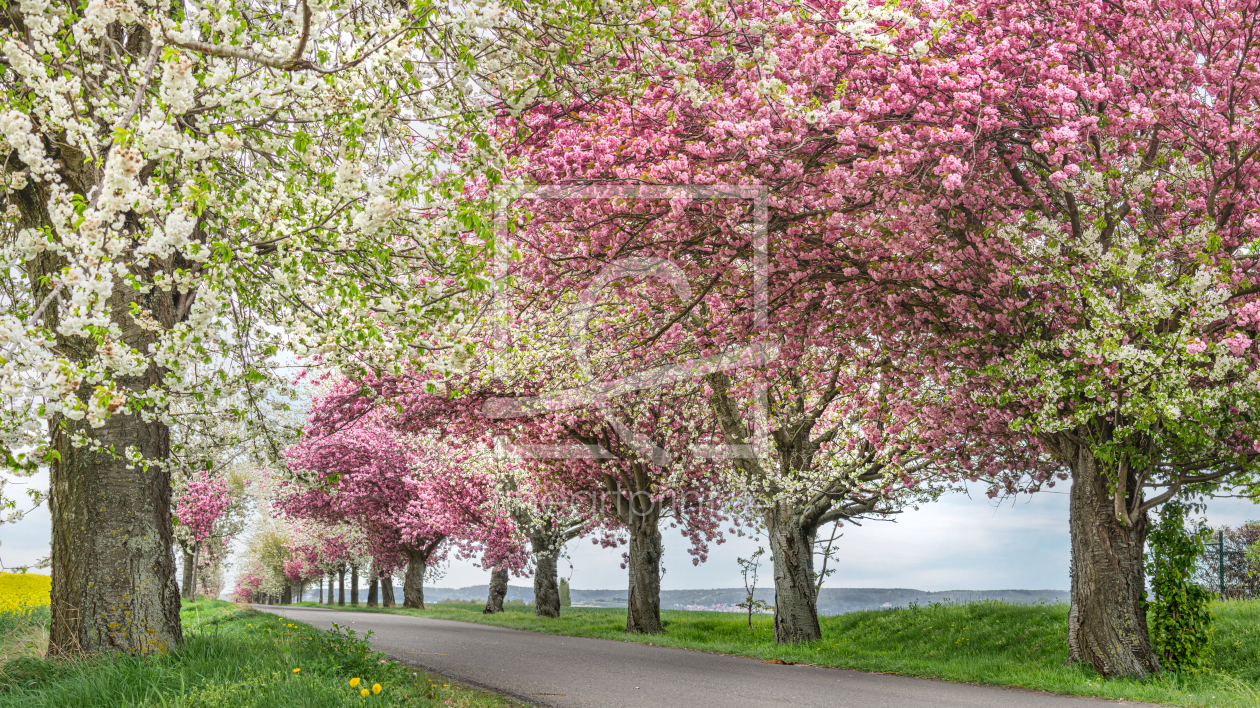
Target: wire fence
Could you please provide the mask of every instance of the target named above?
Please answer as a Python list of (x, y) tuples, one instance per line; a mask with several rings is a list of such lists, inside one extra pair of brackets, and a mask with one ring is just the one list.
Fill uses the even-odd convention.
[(1215, 530), (1199, 563), (1196, 580), (1221, 597), (1228, 599), (1247, 599), (1260, 597), (1260, 563), (1248, 560), (1247, 549), (1255, 547), (1260, 540), (1260, 522), (1249, 522), (1236, 528), (1224, 527)]

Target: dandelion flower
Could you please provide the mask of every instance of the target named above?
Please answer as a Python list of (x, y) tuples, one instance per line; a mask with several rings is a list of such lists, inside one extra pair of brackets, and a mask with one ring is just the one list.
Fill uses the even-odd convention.
[(365, 688), (360, 691), (360, 695), (364, 697), (368, 696), (370, 692), (368, 689)]
[(349, 680), (349, 685), (353, 688), (357, 688), (361, 680), (359, 677), (355, 677)]
[(295, 674), (299, 673), (302, 670), (299, 668), (294, 668), (292, 672)]
[(380, 684), (374, 684), (372, 687), (372, 691), (374, 694), (378, 694), (381, 692), (382, 688)]

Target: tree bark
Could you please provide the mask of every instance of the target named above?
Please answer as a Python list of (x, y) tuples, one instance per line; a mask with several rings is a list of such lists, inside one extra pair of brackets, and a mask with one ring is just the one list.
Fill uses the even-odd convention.
[(292, 597), (293, 593), (292, 586), (286, 583), (283, 587), (280, 600), (280, 603), (285, 605), (292, 604)]
[(338, 600), (337, 604), (344, 607), (346, 603), (345, 584), (346, 569), (343, 563), (337, 570), (338, 592)]
[(626, 631), (632, 633), (664, 633), (660, 617), (660, 563), (662, 552), (662, 540), (658, 522), (660, 516), (654, 508), (644, 514), (631, 517), (628, 562), (629, 587)]
[(558, 556), (561, 549), (553, 541), (549, 533), (539, 532), (530, 535), (531, 546), (535, 556), (536, 568), (534, 579), (535, 605), (535, 614), (539, 617), (559, 618), (561, 612), (558, 583)]
[(324, 587), (323, 578), (321, 577), (318, 581), (319, 594), (318, 599), (318, 604), (323, 604), (324, 598)]
[[(144, 655), (177, 647), (182, 641), (179, 588), (176, 583), (170, 503), (170, 476), (163, 463), (169, 454), (170, 439), (167, 425), (119, 410), (107, 419), (101, 428), (92, 429), (87, 422), (56, 416), (51, 422), (52, 448), (60, 456), (50, 466), (49, 508), (52, 519), (51, 578), (51, 620), (48, 655), (53, 657), (112, 650)], [(76, 433), (101, 444), (102, 448), (78, 447), (70, 442)], [(143, 462), (134, 466), (120, 454), (131, 448), (141, 451)], [(145, 386), (135, 385), (130, 392), (139, 393)]]
[[(135, 376), (110, 375), (127, 404), (113, 412), (100, 428), (56, 414), (49, 419), (50, 449), (55, 457), (50, 466), (49, 509), (52, 523), (49, 657), (117, 650), (132, 654), (150, 654), (179, 646), (182, 640), (170, 510), (170, 476), (165, 464), (171, 447), (168, 425), (131, 409), (149, 388), (161, 388), (164, 371), (153, 363), (143, 374)], [(128, 313), (133, 306), (148, 312), (163, 328), (175, 326), (177, 297), (187, 296), (176, 288), (154, 288), (142, 294), (119, 277), (107, 302), (123, 346), (146, 352), (157, 338)], [(87, 202), (102, 176), (102, 166), (72, 144), (58, 141), (47, 144), (64, 187)], [(48, 210), (50, 191), (46, 182), (30, 181), (23, 190), (9, 193), (10, 204), (18, 207), (20, 227), (40, 230), (54, 226)], [(49, 276), (57, 276), (67, 262), (51, 248), (26, 262), (33, 302), (43, 302), (53, 292)], [(94, 338), (57, 335), (54, 345), (58, 353), (78, 362), (92, 359), (98, 344)], [(57, 332), (60, 305), (53, 300), (44, 311), (44, 325)], [(136, 47), (143, 53), (149, 49), (147, 32), (139, 28)], [(95, 391), (91, 382), (82, 384), (76, 395), (85, 402)], [(123, 455), (138, 450), (142, 461), (135, 465)], [(128, 211), (123, 217), (134, 227), (137, 215)], [(88, 441), (86, 445), (74, 446), (75, 437)]]
[(395, 595), (393, 585), (393, 578), (392, 573), (383, 573), (381, 576), (381, 591), (382, 606), (388, 608), (395, 606)]
[[(1062, 434), (1050, 439), (1061, 459), (1069, 465), (1072, 476), (1070, 495), (1070, 522), (1072, 551), (1071, 602), (1068, 631), (1070, 659), (1089, 661), (1101, 675), (1108, 677), (1124, 676), (1142, 678), (1162, 669), (1151, 645), (1143, 602), (1145, 586), (1144, 549), (1149, 522), (1145, 511), (1131, 524), (1120, 521), (1106, 472), (1088, 446), (1078, 444), (1068, 435)], [(1135, 479), (1129, 478), (1127, 488), (1133, 490), (1137, 485)]]
[(181, 546), (183, 567), (182, 570), (181, 597), (186, 600), (191, 601), (195, 600), (193, 572), (194, 564), (194, 557), (192, 552), (185, 546)]
[(357, 565), (350, 565), (351, 583), (351, 605), (358, 607), (359, 581), (359, 570)]
[(378, 592), (379, 574), (374, 562), (369, 570), (370, 581), (369, 582), (367, 599), (366, 603), (367, 607), (378, 607)]
[(798, 511), (786, 503), (780, 502), (771, 505), (765, 516), (774, 570), (775, 592), (775, 617), (774, 622), (776, 643), (796, 643), (821, 640), (821, 633), (814, 590), (813, 553), (814, 529), (801, 524)]
[(411, 608), (425, 609), (423, 587), (425, 573), (427, 569), (427, 560), (431, 553), (424, 550), (408, 550), (408, 564), (403, 585), (404, 601), (404, 607)]
[(503, 601), (507, 593), (509, 576), (506, 568), (497, 568), (492, 571), (487, 602), (482, 614), (491, 614), (503, 612)]

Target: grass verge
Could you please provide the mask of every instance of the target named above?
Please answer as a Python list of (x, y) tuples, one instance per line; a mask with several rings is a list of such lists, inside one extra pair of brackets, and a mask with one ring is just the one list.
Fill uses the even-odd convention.
[[(454, 683), (384, 658), (351, 631), (320, 631), (310, 626), (213, 599), (185, 603), (180, 611), (185, 633), (184, 646), (164, 656), (144, 658), (115, 655), (86, 660), (47, 660), (33, 655), (10, 659), (0, 669), (0, 706), (9, 707), (228, 708), (339, 708), (345, 706), (458, 706), (462, 708), (506, 708), (520, 704), (497, 695)], [(0, 616), (0, 637), (5, 639), (23, 630), (19, 624)]]
[(471, 622), (545, 633), (627, 641), (806, 664), (984, 684), (1011, 686), (1069, 694), (1185, 706), (1208, 706), (1214, 708), (1255, 708), (1260, 705), (1260, 600), (1216, 603), (1215, 665), (1211, 672), (1198, 676), (1167, 673), (1142, 681), (1126, 679), (1104, 680), (1087, 665), (1066, 666), (1066, 605), (1019, 606), (993, 601), (967, 604), (940, 604), (902, 609), (862, 612), (821, 618), (823, 641), (792, 646), (774, 645), (772, 617), (765, 615), (754, 616), (751, 630), (744, 616), (716, 612), (661, 611), (666, 635), (630, 635), (625, 632), (625, 610), (569, 607), (558, 621), (535, 617), (531, 607), (507, 607), (501, 615), (481, 615), (479, 606), (431, 604), (427, 610), (343, 608)]

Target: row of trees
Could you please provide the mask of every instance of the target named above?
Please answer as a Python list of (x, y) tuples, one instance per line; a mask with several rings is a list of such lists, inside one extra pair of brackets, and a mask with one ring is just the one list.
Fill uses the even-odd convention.
[(258, 519), (252, 532), (244, 543), (244, 551), (239, 560), (233, 596), (237, 601), (270, 604), (297, 602), (314, 593), (320, 603), (345, 605), (348, 593), (351, 605), (358, 605), (362, 579), (368, 606), (394, 607), (393, 572), (378, 565), (364, 547), (365, 539), (360, 530), (348, 525), (323, 525), (303, 520), (294, 522), (265, 516)]
[[(715, 489), (727, 497), (756, 500), (775, 563), (777, 640), (818, 639), (809, 550), (818, 524), (838, 516), (896, 511), (895, 489), (926, 490), (963, 479), (986, 479), (995, 495), (1039, 487), (1060, 470), (1070, 476), (1073, 565), (1069, 647), (1105, 675), (1145, 675), (1161, 667), (1146, 630), (1144, 562), (1149, 511), (1170, 500), (1227, 486), (1255, 489), (1256, 425), (1256, 191), (1255, 14), (1246, 2), (1165, 6), (980, 2), (946, 7), (874, 8), (849, 25), (851, 5), (823, 3), (813, 14), (785, 2), (731, 6), (752, 28), (733, 46), (683, 35), (655, 46), (651, 66), (625, 55), (616, 75), (634, 89), (595, 103), (549, 102), (500, 119), (494, 130), (520, 183), (545, 186), (504, 217), (518, 254), (496, 299), (503, 332), (485, 332), (459, 361), (469, 372), (366, 378), (367, 400), (384, 400), (403, 411), (395, 427), (414, 433), (484, 427), (542, 447), (531, 475), (547, 486), (612, 491), (609, 517), (623, 510), (632, 571), (629, 628), (652, 632), (651, 601), (639, 605), (636, 590), (653, 588), (654, 512), (634, 505)], [(731, 451), (721, 463), (706, 453), (716, 442)], [(433, 409), (432, 397), (457, 402)]]
[[(638, 90), (594, 105), (549, 103), (498, 124), (515, 175), (541, 189), (514, 222), (522, 259), (513, 271), (522, 298), (536, 312), (581, 307), (586, 325), (571, 346), (584, 351), (589, 380), (612, 387), (629, 375), (702, 360), (740, 344), (778, 348), (772, 363), (700, 373), (693, 389), (728, 446), (748, 445), (758, 388), (765, 391), (771, 454), (734, 458), (727, 487), (742, 495), (767, 494), (763, 517), (775, 563), (777, 639), (792, 642), (819, 636), (804, 587), (807, 540), (867, 470), (918, 485), (924, 476), (987, 478), (995, 494), (1038, 487), (1060, 468), (1070, 475), (1073, 573), (1069, 642), (1073, 658), (1090, 661), (1103, 675), (1144, 675), (1160, 668), (1146, 631), (1143, 559), (1149, 511), (1172, 499), (1227, 485), (1255, 490), (1256, 388), (1256, 150), (1255, 14), (1250, 4), (977, 3), (870, 9), (866, 25), (837, 23), (852, 6), (824, 3), (816, 14), (774, 2), (735, 7), (755, 27), (738, 51), (685, 37), (658, 49), (687, 69), (669, 74), (626, 63)], [(820, 475), (820, 455), (830, 443), (854, 456), (836, 483)], [(739, 185), (720, 203), (698, 189), (645, 190), (656, 184)]]
[[(1145, 4), (973, 0), (961, 3), (737, 2), (715, 5), (519, 1), (498, 6), (377, 2), (207, 7), (136, 3), (15, 5), (0, 14), (4, 243), (1, 385), (5, 459), (14, 470), (51, 469), (53, 607), (50, 651), (157, 651), (179, 644), (169, 476), (185, 468), (207, 501), (215, 483), (192, 476), (215, 452), (197, 427), (219, 418), (241, 424), (235, 440), (260, 440), (256, 456), (288, 467), (272, 496), (283, 518), (357, 528), (375, 559), (407, 568), (406, 603), (422, 604), (423, 573), (443, 552), (474, 553), (501, 578), (524, 567), (527, 538), (542, 612), (553, 608), (555, 548), (580, 533), (627, 547), (631, 631), (657, 632), (661, 524), (687, 533), (698, 563), (729, 516), (748, 518), (767, 533), (775, 572), (777, 641), (818, 639), (811, 548), (820, 525), (901, 511), (966, 481), (987, 483), (993, 495), (1030, 491), (1070, 475), (1073, 565), (1069, 647), (1108, 677), (1157, 671), (1142, 600), (1148, 512), (1168, 501), (1229, 485), (1254, 494), (1257, 429), (1257, 149), (1256, 13), (1250, 0)], [(277, 370), (293, 354), (345, 374), (323, 397), (292, 450), (265, 421), (287, 384)]]
[[(8, 2), (0, 12), (0, 287), (0, 455), (11, 472), (25, 476), (48, 468), (53, 526), (50, 654), (164, 651), (181, 643), (171, 510), (172, 476), (206, 469), (222, 452), (208, 437), (186, 446), (199, 429), (230, 421), (245, 439), (261, 441), (261, 462), (274, 462), (284, 441), (265, 422), (288, 385), (281, 371), (288, 355), (391, 368), (417, 363), (458, 337), (458, 325), (489, 281), (482, 265), (494, 247), (483, 205), (454, 198), (466, 178), (498, 179), (500, 164), (481, 126), (497, 111), (515, 111), (547, 95), (595, 96), (607, 46), (634, 46), (641, 33), (619, 9), (585, 1), (521, 0), (500, 5), (350, 0), (200, 4), (159, 0)], [(458, 172), (448, 169), (455, 154), (463, 161)]]

